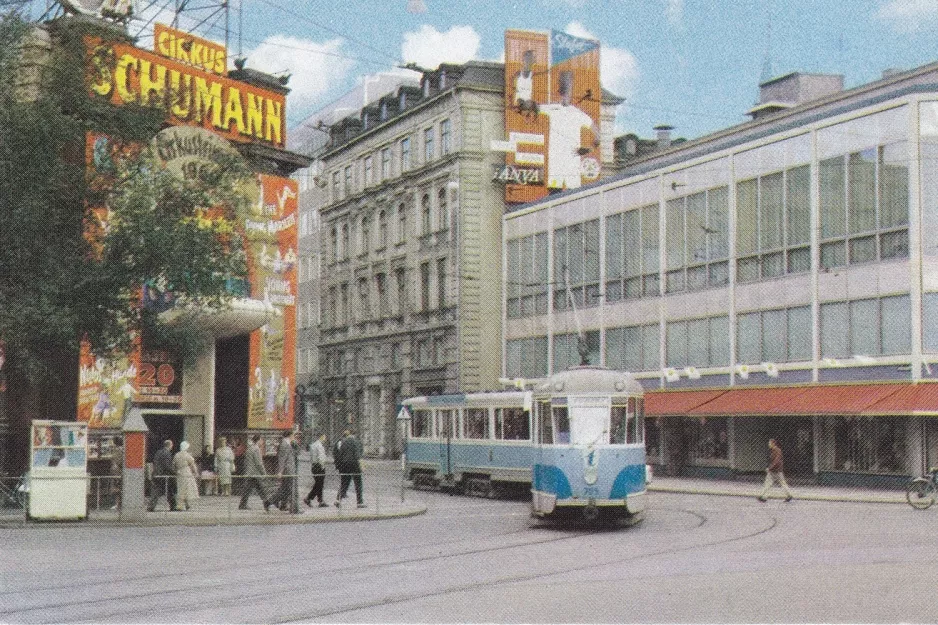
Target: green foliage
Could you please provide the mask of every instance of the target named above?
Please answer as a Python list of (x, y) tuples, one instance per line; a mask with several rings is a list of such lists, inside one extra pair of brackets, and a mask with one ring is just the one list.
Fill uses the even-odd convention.
[[(81, 28), (54, 30), (56, 44), (44, 88), (36, 101), (23, 102), (17, 89), (19, 44), (31, 27), (12, 15), (0, 20), (0, 336), (7, 344), (7, 372), (39, 386), (73, 374), (76, 364), (62, 355), (77, 356), (80, 339), (86, 335), (97, 353), (128, 348), (133, 333), (175, 349), (189, 364), (210, 339), (200, 324), (165, 324), (156, 312), (138, 307), (141, 287), (148, 279), (172, 289), (178, 301), (200, 309), (221, 307), (231, 298), (227, 286), (246, 275), (243, 242), (232, 226), (235, 216), (246, 209), (248, 182), (255, 179), (238, 158), (201, 171), (199, 176), (183, 179), (164, 169), (148, 150), (117, 163), (114, 185), (96, 195), (88, 191), (84, 153), (86, 131), (106, 132), (116, 141), (143, 143), (151, 138), (163, 123), (162, 114), (152, 109), (117, 107), (87, 98), (83, 88)], [(85, 236), (87, 225), (97, 220), (88, 198), (111, 211), (105, 236), (93, 246)]]

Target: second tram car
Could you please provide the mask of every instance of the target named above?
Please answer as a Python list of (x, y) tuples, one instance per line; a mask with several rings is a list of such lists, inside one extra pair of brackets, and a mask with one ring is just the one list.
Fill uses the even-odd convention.
[(457, 489), (467, 494), (489, 497), (504, 489), (531, 489), (533, 516), (556, 517), (573, 512), (590, 521), (602, 516), (640, 521), (644, 513), (646, 493), (643, 390), (631, 374), (599, 367), (581, 366), (535, 382), (533, 390), (416, 397), (402, 402), (410, 417), (406, 449), (406, 472), (415, 485)]

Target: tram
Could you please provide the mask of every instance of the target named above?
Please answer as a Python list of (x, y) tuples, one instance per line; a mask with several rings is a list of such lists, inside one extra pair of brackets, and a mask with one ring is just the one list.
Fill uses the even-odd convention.
[(530, 490), (532, 516), (547, 518), (578, 516), (593, 522), (601, 517), (637, 521), (643, 517), (646, 497), (646, 467), (644, 437), (643, 389), (630, 373), (592, 366), (581, 366), (535, 381), (521, 382), (519, 390), (416, 397), (402, 401), (401, 419), (407, 419), (405, 471), (415, 486), (448, 489), (470, 495), (490, 497), (509, 490)]

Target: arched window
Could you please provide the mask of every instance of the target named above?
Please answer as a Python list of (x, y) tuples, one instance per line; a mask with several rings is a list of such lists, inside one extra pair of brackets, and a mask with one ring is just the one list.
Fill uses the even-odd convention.
[(425, 235), (431, 233), (431, 209), (430, 194), (424, 194), (421, 201), (421, 217), (422, 233)]
[(388, 241), (388, 227), (386, 210), (379, 210), (378, 219), (378, 248), (382, 249), (386, 248)]
[(445, 186), (438, 191), (438, 229), (443, 230), (448, 229), (449, 225), (449, 218), (447, 196), (447, 189)]
[(364, 216), (361, 220), (360, 227), (359, 254), (368, 254), (370, 243), (370, 220), (368, 216)]
[(397, 243), (402, 243), (406, 241), (407, 225), (407, 211), (405, 203), (401, 202), (398, 207), (398, 220)]
[(350, 237), (349, 236), (349, 226), (347, 222), (342, 225), (342, 232), (341, 251), (340, 258), (344, 259), (348, 258)]

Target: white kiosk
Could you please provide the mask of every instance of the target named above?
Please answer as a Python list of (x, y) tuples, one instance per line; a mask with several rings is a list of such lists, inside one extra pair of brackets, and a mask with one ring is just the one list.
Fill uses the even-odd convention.
[(66, 520), (86, 519), (87, 515), (87, 482), (88, 432), (86, 423), (40, 420), (32, 421), (30, 464), (30, 484), (28, 518), (35, 519)]

